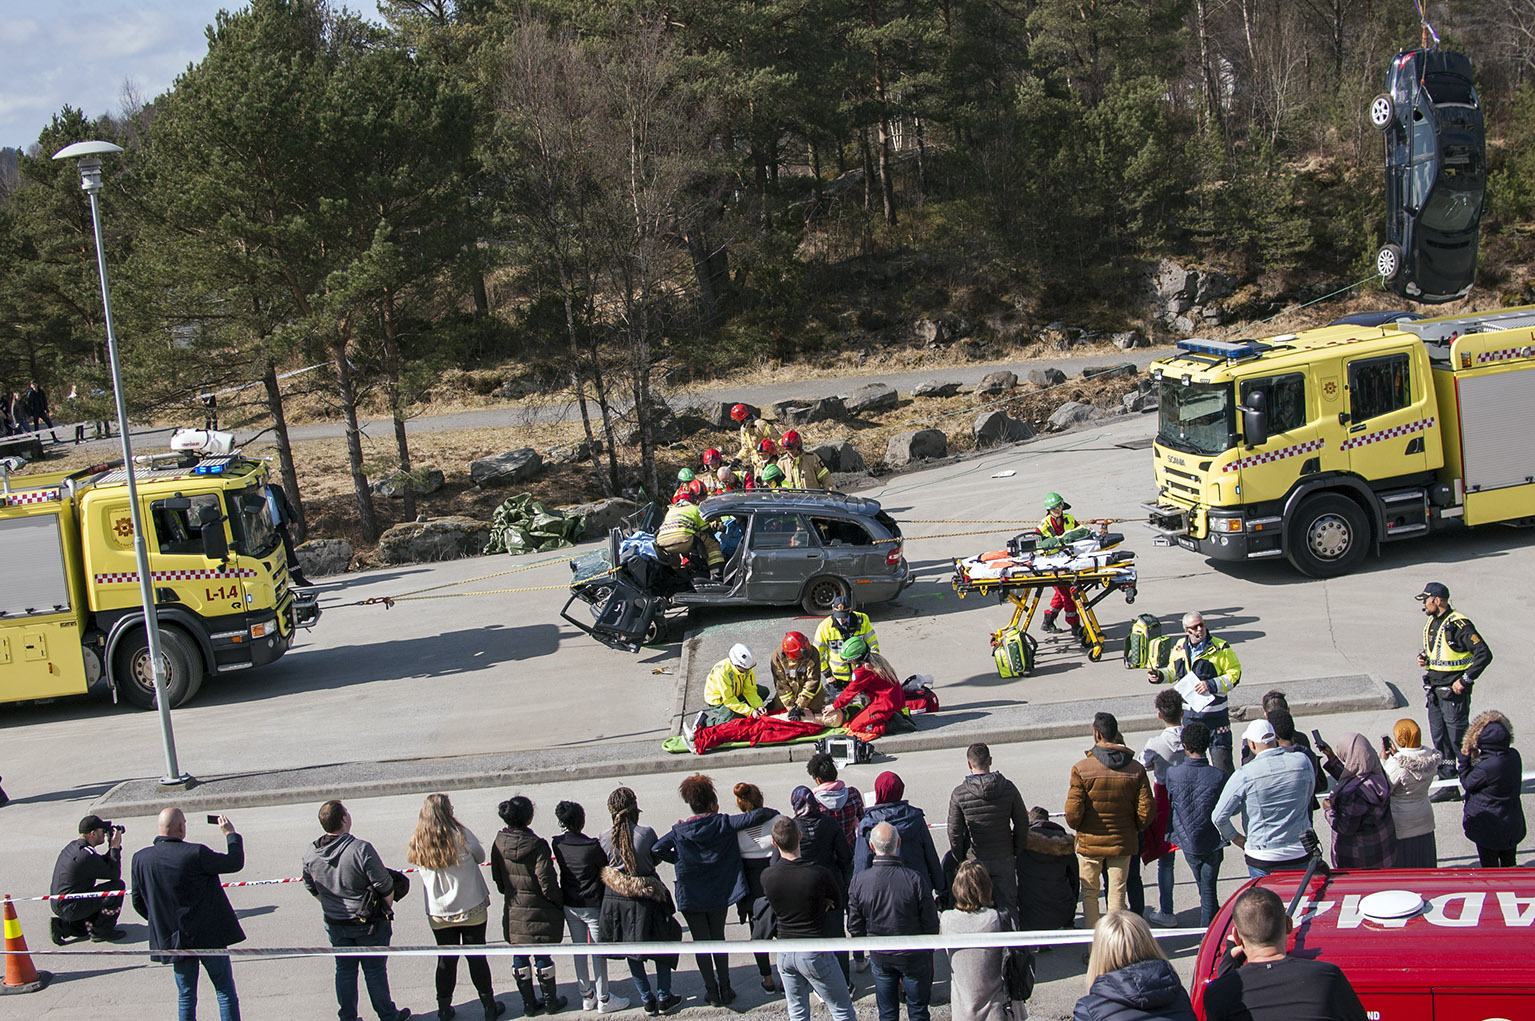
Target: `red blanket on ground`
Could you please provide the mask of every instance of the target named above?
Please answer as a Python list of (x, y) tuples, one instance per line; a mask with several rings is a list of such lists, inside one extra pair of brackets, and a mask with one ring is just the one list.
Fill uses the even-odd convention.
[(693, 746), (695, 753), (702, 754), (722, 744), (739, 741), (748, 741), (751, 745), (787, 741), (815, 734), (825, 729), (819, 721), (812, 719), (795, 722), (782, 717), (767, 716), (759, 718), (739, 718), (716, 726), (698, 729), (693, 736)]

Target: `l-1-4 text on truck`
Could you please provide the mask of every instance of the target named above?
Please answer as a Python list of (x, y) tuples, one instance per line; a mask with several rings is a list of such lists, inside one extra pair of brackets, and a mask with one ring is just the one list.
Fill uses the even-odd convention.
[[(7, 478), (0, 513), (0, 558), (7, 578), (0, 597), (0, 701), (42, 699), (83, 693), (101, 679), (135, 706), (151, 707), (155, 698), (125, 475), (120, 463), (68, 473)], [(266, 464), (233, 455), (205, 457), (183, 453), (151, 456), (135, 471), (142, 518), (151, 534), (146, 537), (171, 706), (183, 703), (198, 691), (206, 674), (246, 669), (275, 661), (292, 645), (297, 628), (312, 626), (320, 615), (313, 591), (293, 591), (279, 526), (279, 503), (266, 483)]]
[(1183, 340), (1176, 353), (1148, 367), (1160, 390), (1160, 423), (1152, 454), (1158, 498), (1147, 506), (1150, 525), (1166, 539), (1215, 559), (1232, 561), (1283, 556), (1307, 576), (1328, 577), (1347, 573), (1382, 544), (1470, 526), (1535, 518), (1535, 305), (1486, 314), (1423, 320), (1389, 312), (1377, 323), (1344, 322), (1262, 341)]

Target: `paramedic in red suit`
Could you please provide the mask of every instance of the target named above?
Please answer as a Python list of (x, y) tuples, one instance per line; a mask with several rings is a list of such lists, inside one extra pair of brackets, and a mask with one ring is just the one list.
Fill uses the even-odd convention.
[[(1059, 493), (1047, 493), (1045, 500), (1046, 516), (1042, 519), (1037, 530), (1045, 538), (1058, 538), (1079, 527), (1075, 518), (1069, 514), (1070, 504), (1065, 502)], [(1054, 594), (1044, 619), (1043, 630), (1053, 633), (1060, 631), (1055, 622), (1058, 615), (1064, 608), (1066, 624), (1073, 633), (1079, 632), (1080, 626), (1076, 605), (1069, 585), (1059, 585), (1054, 588)]]
[(833, 708), (843, 711), (855, 697), (863, 696), (867, 701), (865, 707), (845, 725), (848, 731), (869, 740), (884, 734), (885, 724), (905, 707), (905, 695), (900, 682), (883, 662), (875, 662), (866, 642), (858, 635), (844, 641), (841, 650), (842, 658), (853, 666), (852, 680), (833, 703)]

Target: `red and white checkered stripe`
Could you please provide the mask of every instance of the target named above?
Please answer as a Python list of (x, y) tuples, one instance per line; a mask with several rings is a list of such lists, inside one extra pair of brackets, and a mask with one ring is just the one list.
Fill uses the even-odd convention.
[(1477, 364), (1484, 364), (1499, 361), (1530, 357), (1535, 354), (1535, 346), (1523, 346), (1525, 347), (1491, 350), (1478, 353), (1475, 360)]
[(1300, 444), (1239, 459), (1222, 467), (1221, 472), (1226, 473), (1237, 471), (1260, 464), (1282, 460), (1323, 449), (1326, 442), (1319, 438)]
[(10, 505), (17, 505), (47, 502), (54, 502), (60, 500), (60, 493), (58, 489), (41, 489), (16, 492), (12, 492), (5, 500)]
[[(249, 568), (231, 569), (199, 569), (151, 572), (152, 581), (216, 580), (257, 576), (257, 571)], [(138, 572), (113, 572), (94, 574), (95, 584), (128, 583), (137, 583), (139, 579)]]
[(1340, 449), (1347, 450), (1372, 444), (1384, 440), (1404, 436), (1423, 431), (1434, 426), (1436, 420), (1431, 418), (1389, 428), (1384, 430), (1355, 437), (1344, 442)]

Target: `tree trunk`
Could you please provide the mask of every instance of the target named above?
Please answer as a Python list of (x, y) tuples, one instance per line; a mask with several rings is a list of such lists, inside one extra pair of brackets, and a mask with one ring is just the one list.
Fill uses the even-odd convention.
[(338, 393), (342, 406), (349, 466), (358, 508), (362, 541), (371, 544), (378, 540), (380, 530), (363, 462), (360, 427), (357, 412), (357, 400), (351, 367), (347, 358), (348, 336), (344, 325), (327, 342), (336, 366)]
[(715, 322), (719, 314), (717, 297), (714, 286), (710, 255), (704, 234), (701, 228), (695, 228), (684, 235), (699, 291), (699, 301), (702, 321), (707, 324)]
[(307, 527), (303, 503), (297, 480), (292, 448), (287, 429), (283, 399), (278, 382), (275, 365), (268, 360), (262, 377), (268, 409), (273, 421), (274, 439), (277, 450), (282, 483), (294, 516), (290, 531), (295, 544), (305, 541)]
[(875, 172), (871, 147), (869, 143), (867, 128), (860, 128), (858, 133), (864, 172), (863, 187), (863, 206), (865, 213), (873, 213), (873, 192), (875, 177)]
[(472, 274), (472, 285), (475, 316), (477, 320), (485, 318), (489, 313), (488, 295), (483, 273), (476, 270)]
[[(383, 296), (380, 313), (386, 372), (386, 391), (390, 406), (400, 471), (408, 475), (412, 470), (406, 427), (405, 402), (401, 387), (401, 360), (395, 323), (393, 296), (387, 290)], [(412, 479), (406, 479), (401, 504), (402, 521), (415, 521), (418, 512)]]
[(604, 475), (601, 463), (601, 455), (594, 432), (587, 400), (585, 382), (586, 374), (582, 367), (582, 354), (579, 342), (579, 331), (575, 316), (569, 270), (562, 259), (559, 268), (571, 363), (570, 377), (575, 391), (596, 484), (605, 496), (616, 495), (616, 480)]

